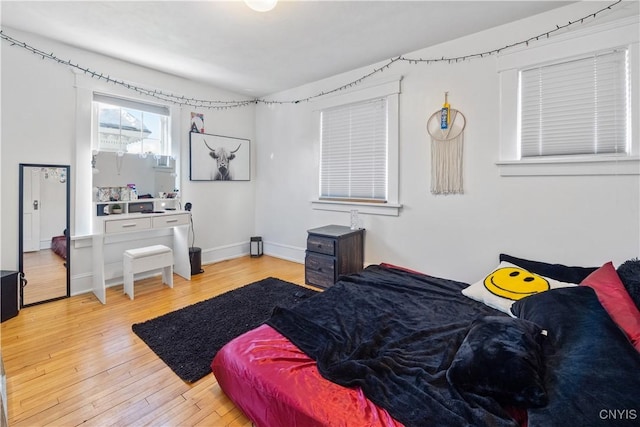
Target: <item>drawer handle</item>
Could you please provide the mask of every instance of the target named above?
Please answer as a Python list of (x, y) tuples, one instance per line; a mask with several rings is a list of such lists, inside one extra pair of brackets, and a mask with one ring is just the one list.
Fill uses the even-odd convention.
[(123, 224), (122, 227), (125, 228), (135, 227), (138, 225), (135, 223), (131, 223), (133, 224)]
[(178, 220), (176, 219), (172, 219), (170, 220), (166, 220), (166, 223), (171, 223), (178, 222)]

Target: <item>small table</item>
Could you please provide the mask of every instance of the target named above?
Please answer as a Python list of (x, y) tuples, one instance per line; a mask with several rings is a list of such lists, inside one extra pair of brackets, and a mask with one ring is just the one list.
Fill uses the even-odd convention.
[(305, 283), (324, 288), (332, 286), (338, 279), (340, 275), (350, 274), (362, 271), (364, 266), (364, 229), (353, 230), (346, 226), (332, 225), (308, 230), (307, 247), (305, 261)]

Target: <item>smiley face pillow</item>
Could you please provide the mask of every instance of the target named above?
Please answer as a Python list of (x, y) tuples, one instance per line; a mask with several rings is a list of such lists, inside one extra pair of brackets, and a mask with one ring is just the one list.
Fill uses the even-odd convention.
[(529, 271), (510, 263), (502, 261), (499, 266), (485, 277), (479, 281), (462, 290), (463, 295), (513, 316), (510, 310), (511, 305), (516, 301), (531, 295), (546, 291), (550, 289), (565, 287), (578, 286), (574, 284), (562, 282), (529, 272)]

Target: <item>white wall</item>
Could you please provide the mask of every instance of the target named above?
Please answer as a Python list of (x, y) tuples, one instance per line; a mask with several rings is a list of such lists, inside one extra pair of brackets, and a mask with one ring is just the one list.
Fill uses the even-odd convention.
[[(77, 102), (77, 93), (89, 93), (94, 89), (137, 98), (137, 93), (81, 75), (77, 76), (66, 67), (34, 55), (21, 48), (2, 42), (0, 46), (1, 62), (1, 94), (2, 108), (1, 131), (1, 191), (2, 209), (1, 224), (2, 238), (1, 265), (4, 270), (17, 270), (18, 263), (18, 163), (71, 164), (72, 210), (71, 238), (87, 232), (76, 225), (88, 223), (86, 216), (94, 211), (83, 209), (76, 213), (78, 195), (76, 189), (91, 188), (90, 163), (91, 159), (90, 142), (85, 136), (91, 124), (86, 119), (91, 116), (85, 101)], [(190, 182), (188, 178), (190, 112), (204, 112), (206, 132), (254, 140), (255, 108), (251, 106), (220, 111), (173, 107), (178, 116), (172, 132), (176, 146), (174, 153), (179, 154), (180, 190), (183, 202), (192, 202), (195, 231), (195, 245), (202, 248), (203, 263), (211, 262), (248, 253), (249, 238), (253, 233), (255, 210), (255, 181), (223, 183), (211, 182)], [(190, 97), (221, 100), (242, 99), (242, 96), (63, 45), (29, 34), (3, 27), (3, 31), (15, 38), (55, 55), (117, 79)], [(73, 243), (71, 257), (72, 295), (88, 290), (91, 282), (91, 239), (78, 238)]]
[(71, 73), (51, 63), (37, 59), (35, 56), (9, 48), (7, 42), (2, 42), (0, 47), (2, 80), (0, 86), (2, 106), (1, 137), (1, 160), (2, 234), (2, 252), (1, 267), (6, 270), (18, 270), (18, 185), (19, 163), (57, 164), (64, 165), (71, 164), (74, 122), (73, 122), (75, 101)]
[[(404, 205), (398, 217), (361, 215), (366, 232), (365, 263), (391, 262), (435, 275), (469, 282), (476, 280), (496, 265), (501, 252), (532, 259), (578, 265), (600, 265), (610, 260), (617, 264), (640, 255), (640, 176), (501, 177), (496, 163), (499, 153), (499, 80), (495, 55), (487, 58), (454, 64), (416, 65), (397, 63), (383, 73), (403, 75), (400, 100), (400, 201)], [(256, 232), (265, 238), (265, 252), (303, 262), (307, 229), (331, 223), (349, 225), (349, 213), (312, 210), (310, 201), (317, 197), (318, 179), (319, 139), (313, 111), (316, 106), (312, 103), (259, 105), (256, 118), (257, 166)], [(465, 195), (435, 196), (430, 193), (430, 140), (425, 129), (426, 119), (442, 105), (445, 90), (453, 107), (463, 112), (467, 119), (464, 153)], [(593, 2), (583, 2), (552, 12), (407, 55), (413, 57), (435, 58), (469, 54), (498, 48), (554, 28), (557, 24), (584, 16), (594, 10)], [(299, 99), (338, 87), (361, 77), (374, 69), (374, 65), (268, 97), (274, 100)], [(619, 8), (603, 21), (619, 15), (638, 15), (635, 3)]]

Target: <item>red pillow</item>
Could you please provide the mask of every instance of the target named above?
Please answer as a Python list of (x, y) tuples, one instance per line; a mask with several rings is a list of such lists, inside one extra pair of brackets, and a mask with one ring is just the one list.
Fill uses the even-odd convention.
[(403, 267), (388, 263), (381, 263), (380, 266), (387, 268), (400, 270), (403, 271), (416, 274), (425, 275), (425, 273), (420, 272), (416, 270), (408, 269), (410, 268)]
[(612, 263), (608, 262), (585, 278), (580, 284), (593, 288), (595, 291), (599, 300), (616, 324), (625, 331), (635, 348), (640, 352), (640, 313), (621, 281)]

